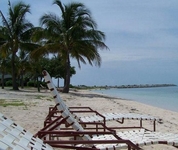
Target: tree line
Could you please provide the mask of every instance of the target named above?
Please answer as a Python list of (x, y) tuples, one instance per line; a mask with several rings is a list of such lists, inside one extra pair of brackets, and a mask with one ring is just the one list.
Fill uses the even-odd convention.
[[(60, 78), (64, 78), (64, 85), (63, 92), (67, 93), (69, 92), (70, 80), (72, 74), (75, 74), (75, 68), (71, 64), (71, 59), (75, 59), (77, 62), (80, 69), (81, 67), (81, 63), (99, 66), (101, 65), (101, 57), (98, 50), (108, 49), (104, 42), (105, 38), (105, 34), (97, 29), (97, 24), (92, 17), (89, 9), (82, 3), (74, 2), (67, 4), (62, 4), (60, 0), (54, 0), (53, 4), (58, 6), (59, 12), (56, 14), (52, 12), (46, 13), (39, 18), (40, 22), (40, 26), (35, 26), (27, 19), (26, 15), (31, 13), (30, 5), (24, 3), (23, 1), (11, 4), (10, 0), (8, 2), (8, 13), (6, 17), (0, 9), (0, 15), (2, 21), (0, 25), (0, 71), (2, 74), (2, 85), (3, 83), (3, 78), (4, 74), (8, 73), (12, 75), (12, 82), (13, 90), (19, 90), (19, 80), (21, 85), (23, 88), (24, 77), (34, 78), (38, 79), (41, 75), (41, 71), (45, 69), (50, 73), (52, 77)], [(52, 53), (51, 57), (48, 56)]]

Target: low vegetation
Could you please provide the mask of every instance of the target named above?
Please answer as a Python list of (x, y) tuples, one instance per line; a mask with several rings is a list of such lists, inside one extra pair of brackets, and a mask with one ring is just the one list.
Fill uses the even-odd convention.
[(21, 101), (17, 100), (9, 101), (2, 99), (0, 99), (0, 106), (6, 107), (9, 106), (25, 106), (25, 104)]

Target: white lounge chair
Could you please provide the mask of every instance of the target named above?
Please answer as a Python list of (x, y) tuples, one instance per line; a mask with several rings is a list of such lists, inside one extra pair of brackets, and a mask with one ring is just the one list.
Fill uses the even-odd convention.
[(104, 118), (106, 122), (107, 121), (113, 120), (117, 121), (119, 123), (124, 124), (124, 121), (127, 120), (136, 120), (140, 121), (140, 125), (136, 127), (138, 128), (142, 128), (143, 126), (143, 121), (149, 121), (153, 123), (153, 131), (156, 131), (156, 122), (162, 122), (162, 120), (158, 118), (148, 115), (144, 114), (130, 113), (102, 113), (104, 114), (96, 115), (88, 115), (90, 116), (86, 115), (81, 117), (76, 117), (79, 121), (86, 122), (104, 122)]
[[(88, 122), (104, 122), (102, 123), (106, 124), (106, 121), (112, 120), (116, 120), (118, 123), (123, 124), (125, 120), (135, 120), (140, 121), (140, 122), (139, 126), (135, 126), (135, 128), (143, 128), (143, 121), (148, 121), (152, 122), (153, 126), (153, 131), (156, 131), (156, 122), (162, 123), (162, 119), (155, 117), (154, 117), (150, 115), (143, 114), (129, 113), (115, 113), (117, 112), (111, 113), (104, 113), (102, 114), (98, 113), (98, 112), (93, 115), (86, 115), (87, 113), (83, 116), (82, 114), (82, 117), (80, 117), (76, 114), (82, 112), (84, 115), (84, 111), (87, 112), (91, 111), (95, 112), (97, 112), (91, 109), (93, 108), (87, 107), (70, 107), (68, 108), (73, 115), (76, 119), (85, 123)], [(53, 82), (52, 81), (51, 78), (47, 71), (46, 70), (47, 75), (45, 77), (46, 82), (49, 81)], [(58, 93), (55, 87), (52, 88), (54, 88), (54, 94), (57, 93)], [(53, 87), (51, 87), (50, 88), (50, 84), (48, 84), (49, 88), (48, 86), (49, 89)], [(82, 110), (82, 111), (79, 110), (83, 109)], [(65, 105), (64, 103), (63, 105)], [(57, 102), (56, 103), (57, 105)]]
[(46, 144), (40, 139), (33, 136), (34, 135), (30, 133), (20, 126), (16, 124), (11, 120), (7, 118), (2, 114), (0, 112), (0, 150), (37, 150), (53, 150), (53, 149), (50, 145)]
[[(178, 148), (178, 134), (165, 133), (155, 132), (148, 131), (144, 129), (140, 129), (138, 130), (121, 131), (116, 134), (122, 139), (131, 141), (133, 143), (138, 146), (148, 145), (155, 144), (166, 144), (171, 145), (177, 148)], [(60, 97), (59, 94), (54, 85), (52, 82), (51, 78), (47, 71), (43, 71), (43, 74), (48, 87), (50, 90), (52, 95), (55, 100), (57, 108), (61, 114), (62, 117), (66, 119), (67, 123), (72, 126), (74, 130), (79, 132), (80, 134), (80, 131), (84, 131), (84, 129), (77, 121), (72, 115), (68, 108), (64, 102)], [(94, 141), (101, 140), (107, 140), (107, 139), (111, 140), (115, 140), (117, 139), (115, 135), (115, 134), (108, 135), (104, 135), (98, 136), (99, 135), (90, 136), (87, 134), (83, 135), (84, 139), (89, 141), (96, 140)], [(124, 143), (118, 143), (116, 144), (100, 144), (95, 145), (96, 148), (101, 149), (121, 149), (127, 147), (128, 145)]]
[[(166, 133), (157, 132), (147, 131), (144, 129), (140, 129), (138, 130), (130, 130), (121, 132), (117, 132), (117, 134), (120, 138), (124, 139), (128, 139), (135, 144), (140, 147), (148, 145), (161, 144), (165, 144), (173, 146), (177, 148), (178, 148), (178, 134)], [(108, 135), (101, 136), (103, 137), (98, 136), (91, 138), (94, 140), (101, 140), (102, 137), (103, 141), (105, 139), (110, 139), (114, 140), (116, 138), (112, 137), (114, 136)], [(104, 148), (105, 150), (106, 145), (100, 144), (101, 145), (96, 145), (97, 148), (103, 149)], [(119, 144), (112, 145), (114, 144), (110, 145), (112, 144), (106, 146), (111, 149), (113, 148), (111, 147), (116, 147), (116, 150), (118, 145)]]

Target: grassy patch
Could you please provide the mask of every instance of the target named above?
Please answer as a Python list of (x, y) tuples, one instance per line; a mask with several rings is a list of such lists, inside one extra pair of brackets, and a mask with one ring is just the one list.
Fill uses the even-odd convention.
[(39, 99), (43, 100), (52, 101), (53, 99), (52, 98), (41, 95), (36, 95), (35, 99)]
[(45, 97), (45, 96), (40, 95), (36, 95), (36, 99), (41, 99)]
[(47, 98), (49, 99), (45, 99), (48, 101), (53, 101), (53, 99)]
[(7, 101), (3, 99), (0, 99), (0, 106), (6, 107), (9, 106), (25, 106), (25, 104), (21, 101), (15, 100), (11, 101)]

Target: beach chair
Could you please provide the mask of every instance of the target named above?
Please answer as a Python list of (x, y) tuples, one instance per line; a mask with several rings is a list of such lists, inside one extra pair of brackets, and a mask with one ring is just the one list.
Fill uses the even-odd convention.
[[(139, 125), (138, 126), (134, 126), (134, 128), (143, 128), (143, 121), (148, 121), (152, 122), (153, 126), (153, 131), (156, 131), (156, 122), (162, 123), (162, 119), (157, 118), (149, 115), (144, 114), (130, 113), (111, 113), (113, 112), (107, 113), (102, 113), (102, 114), (96, 111), (89, 107), (69, 107), (70, 110), (75, 116), (75, 118), (82, 122), (86, 123), (89, 122), (103, 122), (105, 125), (107, 121), (111, 121), (113, 120), (117, 122), (117, 123), (124, 124), (125, 120), (134, 120), (139, 121)], [(93, 112), (94, 114), (87, 115), (81, 116), (76, 115), (78, 113), (91, 113)], [(120, 127), (116, 127), (114, 128), (118, 128)], [(128, 125), (127, 128), (129, 128)], [(133, 128), (133, 126), (130, 127)]]
[[(178, 134), (167, 133), (155, 132), (146, 130), (141, 128), (142, 129), (123, 131), (116, 132), (118, 133), (113, 132), (113, 134), (108, 134), (98, 135), (101, 133), (96, 131), (94, 136), (94, 132), (84, 132), (84, 129), (82, 125), (82, 122), (79, 122), (74, 118), (69, 109), (64, 102), (60, 97), (53, 83), (52, 82), (51, 78), (47, 71), (43, 71), (43, 74), (48, 87), (49, 88), (54, 99), (56, 103), (56, 110), (57, 108), (61, 115), (57, 116), (57, 118), (61, 118), (65, 119), (63, 121), (67, 122), (67, 127), (71, 127), (80, 134), (80, 135), (84, 140), (86, 145), (87, 142), (91, 144), (93, 140), (95, 143), (98, 139), (102, 142), (101, 143), (96, 145), (96, 143), (91, 146), (93, 146), (98, 149), (121, 149), (126, 147), (129, 149), (134, 148), (132, 149), (140, 149), (139, 147), (144, 145), (159, 144), (166, 144), (171, 145), (177, 148), (178, 148)], [(51, 122), (48, 123), (51, 124), (56, 123), (53, 127), (54, 130), (49, 130), (57, 137), (58, 133), (62, 134), (61, 133), (61, 129), (57, 128), (58, 124), (58, 122), (57, 122), (50, 117), (52, 116), (53, 118), (56, 112), (55, 110), (49, 111), (55, 113), (52, 113), (47, 116), (49, 122), (50, 118), (51, 118)], [(109, 141), (116, 141), (120, 139), (120, 143), (118, 142), (114, 144), (110, 144), (106, 142), (104, 143), (105, 139), (107, 141), (109, 138)], [(76, 132), (72, 132), (70, 131), (69, 133), (65, 132), (68, 134), (73, 134), (73, 135), (77, 134)], [(39, 132), (40, 134), (44, 134), (44, 130)], [(136, 146), (140, 146), (138, 147), (136, 148)]]
[[(15, 123), (10, 119), (6, 117), (1, 113), (0, 114), (0, 150), (55, 150), (48, 144), (47, 144), (43, 141), (34, 135)], [(80, 148), (79, 146), (78, 148), (75, 146), (71, 146), (65, 145), (69, 143), (70, 145), (80, 143), (75, 141), (69, 140), (64, 140), (62, 141), (58, 141), (57, 143), (57, 147), (55, 143), (51, 143), (49, 142), (52, 146), (64, 149), (69, 149), (88, 150), (96, 150), (98, 149), (84, 147)], [(61, 134), (60, 134), (61, 136), (63, 135)]]
[[(123, 124), (124, 124), (125, 120), (134, 120), (139, 121), (139, 125), (135, 126), (134, 127), (135, 128), (143, 128), (143, 121), (151, 121), (149, 122), (153, 124), (153, 131), (156, 131), (156, 123), (162, 123), (162, 119), (148, 115), (144, 114), (128, 113), (115, 113), (117, 112), (111, 113), (104, 113), (102, 114), (93, 109), (89, 107), (69, 107), (70, 112), (73, 114), (76, 119), (80, 121), (85, 123), (94, 122), (103, 122), (106, 126), (107, 122), (107, 121), (114, 120), (118, 123)], [(47, 71), (43, 71), (48, 75), (45, 76), (46, 80), (47, 81), (51, 80), (51, 78)], [(82, 117), (81, 117), (76, 114), (81, 113), (82, 113)], [(114, 128), (120, 128), (119, 126), (115, 126)], [(49, 111), (53, 109), (54, 108), (50, 107)], [(131, 128), (133, 128), (133, 127), (132, 125)], [(56, 89), (55, 92), (57, 92)], [(129, 128), (128, 125), (127, 128)], [(89, 114), (91, 115), (86, 115)], [(56, 103), (57, 105), (57, 102)]]
[(34, 135), (30, 133), (20, 126), (16, 124), (11, 120), (7, 118), (2, 114), (0, 112), (0, 150), (37, 150), (53, 150), (53, 149), (50, 145), (46, 144), (40, 139), (36, 137), (32, 136)]

